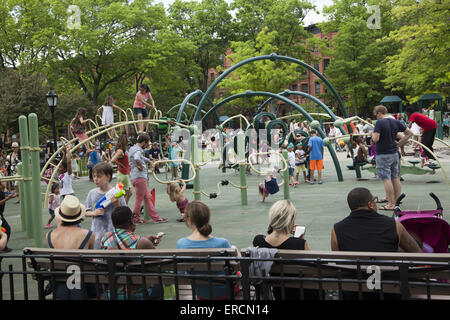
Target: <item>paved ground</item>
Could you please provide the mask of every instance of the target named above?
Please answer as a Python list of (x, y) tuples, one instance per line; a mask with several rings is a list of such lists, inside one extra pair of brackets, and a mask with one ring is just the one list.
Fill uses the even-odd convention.
[[(361, 171), (366, 181), (357, 181), (355, 171), (348, 170), (346, 165), (351, 163), (345, 153), (338, 153), (345, 181), (339, 182), (329, 153), (326, 150), (323, 185), (311, 185), (302, 183), (295, 188), (291, 188), (291, 198), (298, 211), (296, 223), (306, 226), (306, 238), (312, 250), (330, 250), (330, 232), (333, 224), (348, 215), (349, 211), (346, 202), (347, 193), (353, 188), (359, 186), (369, 188), (373, 194), (380, 197), (384, 196), (384, 189), (381, 182), (373, 178), (373, 174), (367, 171)], [(254, 174), (248, 177), (248, 206), (240, 206), (240, 191), (229, 185), (222, 187), (222, 193), (217, 199), (209, 199), (202, 195), (202, 200), (211, 208), (213, 236), (224, 237), (239, 248), (245, 248), (252, 245), (252, 239), (257, 234), (266, 232), (268, 225), (268, 213), (271, 205), (276, 201), (283, 198), (282, 190), (277, 194), (268, 198), (266, 203), (260, 203), (260, 197), (258, 193), (258, 184), (264, 177)], [(401, 190), (407, 195), (402, 208), (413, 210), (435, 208), (435, 203), (427, 194), (433, 191), (440, 199), (444, 208), (444, 218), (450, 222), (450, 186), (446, 184), (441, 169), (434, 175), (405, 175)], [(137, 233), (142, 235), (155, 234), (161, 231), (166, 233), (160, 244), (159, 248), (175, 248), (177, 240), (190, 234), (190, 232), (184, 223), (175, 222), (179, 215), (176, 205), (170, 202), (165, 192), (165, 185), (157, 184), (151, 177), (149, 185), (156, 189), (156, 209), (162, 217), (169, 219), (169, 223), (161, 224), (148, 223), (137, 227)], [(34, 246), (33, 240), (26, 237), (26, 233), (21, 231), (20, 220), (20, 206), (13, 200), (7, 203), (5, 210), (6, 218), (12, 227), (13, 233), (8, 246), (14, 250), (10, 254), (20, 254), (25, 246)], [(216, 166), (210, 165), (201, 169), (201, 180), (202, 188), (206, 193), (217, 192), (217, 182), (226, 179), (239, 185), (239, 174), (232, 169), (223, 174)], [(96, 186), (85, 177), (74, 182), (74, 189), (79, 198), (84, 202), (89, 190)], [(448, 149), (438, 153), (446, 171), (450, 174), (450, 156)], [(81, 225), (89, 229), (92, 223), (89, 217)], [(194, 200), (192, 189), (186, 191), (187, 199)], [(42, 219), (45, 224), (49, 217), (48, 212), (44, 210)], [(20, 261), (16, 261), (14, 269), (22, 267)], [(23, 289), (15, 289), (19, 295)], [(389, 216), (393, 213), (380, 211)], [(42, 227), (43, 235), (48, 231)], [(131, 206), (134, 202), (134, 196), (130, 201)], [(431, 181), (438, 181), (438, 183), (428, 183)], [(161, 177), (166, 177), (162, 172)]]

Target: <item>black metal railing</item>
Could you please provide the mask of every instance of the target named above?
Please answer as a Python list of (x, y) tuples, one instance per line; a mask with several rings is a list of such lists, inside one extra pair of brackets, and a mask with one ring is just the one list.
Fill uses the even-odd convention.
[[(340, 259), (308, 258), (274, 258), (268, 259), (228, 256), (191, 256), (127, 254), (49, 254), (25, 253), (21, 255), (7, 255), (0, 257), (0, 300), (37, 300), (65, 298), (98, 299), (130, 299), (141, 298), (152, 299), (195, 300), (199, 298), (198, 293), (199, 287), (207, 288), (207, 297), (213, 297), (217, 290), (227, 293), (222, 298), (229, 300), (290, 299), (377, 299), (437, 299), (450, 295), (450, 261), (428, 261)], [(266, 276), (263, 269), (259, 274), (254, 272), (255, 264), (268, 267), (265, 263), (270, 264), (270, 276)], [(148, 288), (153, 288), (150, 294)]]

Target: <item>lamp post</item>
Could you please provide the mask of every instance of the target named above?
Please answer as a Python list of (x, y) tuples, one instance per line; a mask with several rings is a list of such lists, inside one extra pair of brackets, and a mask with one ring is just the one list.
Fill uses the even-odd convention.
[(57, 149), (57, 139), (56, 132), (55, 113), (55, 108), (57, 104), (58, 96), (55, 92), (54, 92), (52, 88), (46, 95), (47, 102), (49, 107), (51, 111), (52, 117), (53, 137), (53, 148), (52, 153), (55, 153)]

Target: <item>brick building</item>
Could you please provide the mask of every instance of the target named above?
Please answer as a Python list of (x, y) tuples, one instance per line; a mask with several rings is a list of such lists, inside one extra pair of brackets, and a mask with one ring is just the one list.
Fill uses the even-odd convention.
[[(290, 85), (288, 89), (292, 91), (301, 91), (317, 97), (320, 94), (326, 92), (326, 88), (317, 76), (309, 70), (304, 69), (297, 82)], [(322, 56), (322, 53), (315, 49), (313, 49), (313, 55), (321, 57), (318, 63), (312, 66), (322, 74), (326, 74), (326, 69), (330, 62), (331, 58), (328, 56)], [(312, 24), (304, 28), (316, 37), (323, 39), (332, 39), (338, 32), (324, 33), (318, 28), (316, 24)], [(209, 82), (212, 83), (220, 74), (215, 68), (209, 68)], [(231, 50), (228, 50), (223, 56), (223, 65), (225, 70), (231, 67), (231, 62), (227, 59), (227, 55), (232, 54)], [(297, 103), (303, 103), (310, 101), (299, 96), (293, 96), (289, 98)], [(278, 113), (282, 115), (290, 111), (283, 105), (285, 104), (280, 101)], [(216, 98), (220, 98), (222, 94), (220, 88), (217, 92)]]

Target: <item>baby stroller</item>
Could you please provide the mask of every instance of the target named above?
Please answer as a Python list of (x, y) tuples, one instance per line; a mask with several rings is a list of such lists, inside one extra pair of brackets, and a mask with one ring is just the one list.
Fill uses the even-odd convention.
[(422, 246), (422, 251), (428, 253), (449, 253), (450, 237), (450, 224), (442, 218), (443, 214), (443, 209), (439, 199), (434, 193), (428, 193), (434, 200), (437, 206), (435, 210), (403, 211), (400, 208), (401, 201), (405, 196), (404, 192), (396, 201), (396, 206), (394, 210), (394, 215), (404, 227)]

